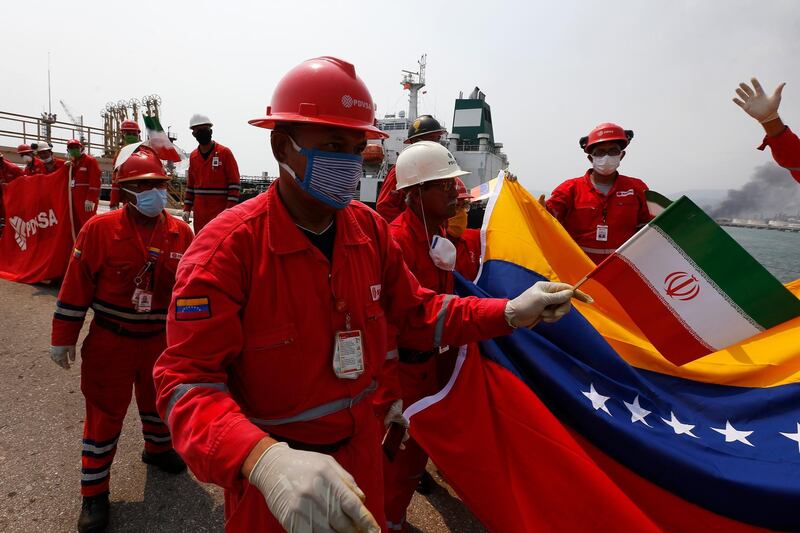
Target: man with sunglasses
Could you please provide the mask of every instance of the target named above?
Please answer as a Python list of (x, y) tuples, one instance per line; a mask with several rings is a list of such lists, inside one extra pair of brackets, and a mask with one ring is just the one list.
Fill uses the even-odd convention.
[(648, 209), (645, 194), (648, 188), (642, 180), (618, 174), (617, 169), (625, 155), (625, 149), (633, 137), (633, 132), (612, 123), (602, 123), (593, 129), (588, 136), (580, 138), (579, 143), (593, 166), (583, 176), (570, 179), (558, 186), (546, 202), (546, 209), (557, 218), (580, 247), (595, 263), (599, 263), (611, 254), (640, 228), (653, 218)]
[(66, 370), (75, 362), (77, 341), (89, 306), (93, 309), (94, 317), (88, 334), (81, 348), (81, 389), (85, 397), (86, 413), (84, 423), (81, 476), (82, 508), (77, 529), (82, 532), (102, 532), (109, 521), (110, 469), (134, 388), (144, 439), (142, 461), (170, 473), (181, 473), (186, 466), (173, 449), (170, 432), (157, 413), (152, 372), (155, 361), (166, 346), (165, 321), (178, 263), (193, 238), (188, 225), (166, 213), (166, 186), (169, 180), (155, 152), (143, 145), (115, 169), (125, 207), (105, 215), (91, 218), (79, 233), (58, 298), (52, 324), (51, 359)]

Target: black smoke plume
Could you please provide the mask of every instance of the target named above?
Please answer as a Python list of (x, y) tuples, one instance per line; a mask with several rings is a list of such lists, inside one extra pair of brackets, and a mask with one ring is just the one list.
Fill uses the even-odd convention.
[(715, 218), (757, 218), (762, 219), (783, 218), (791, 216), (797, 216), (800, 212), (800, 185), (792, 177), (787, 170), (772, 163), (767, 163), (756, 168), (753, 175), (748, 183), (738, 190), (729, 189), (727, 198), (710, 214)]

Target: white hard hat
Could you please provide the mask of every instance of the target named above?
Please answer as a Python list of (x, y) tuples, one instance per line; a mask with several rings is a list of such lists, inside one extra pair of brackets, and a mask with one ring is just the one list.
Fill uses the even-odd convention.
[(42, 141), (37, 144), (37, 150), (38, 152), (47, 151), (52, 151), (52, 146), (50, 145), (45, 141)]
[(397, 158), (396, 166), (397, 190), (430, 181), (457, 177), (470, 173), (461, 170), (455, 159), (448, 149), (436, 142), (430, 141), (419, 141), (404, 149)]
[(190, 118), (189, 125), (190, 129), (198, 126), (203, 125), (213, 126), (212, 122), (208, 116), (201, 114), (195, 114)]

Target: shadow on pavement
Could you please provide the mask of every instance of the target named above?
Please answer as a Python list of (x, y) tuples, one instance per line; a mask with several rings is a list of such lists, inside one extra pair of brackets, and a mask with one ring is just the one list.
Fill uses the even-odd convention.
[(220, 532), (224, 530), (224, 513), (222, 504), (216, 504), (204, 487), (187, 473), (176, 475), (166, 474), (148, 465), (143, 501), (131, 502), (114, 502), (112, 492), (110, 532), (176, 532), (181, 531), (204, 532)]
[[(461, 533), (485, 533), (487, 531), (467, 508), (461, 500), (453, 495), (444, 487), (440, 483), (436, 475), (434, 479), (431, 493), (425, 497), (431, 505), (438, 511), (449, 531)], [(409, 533), (425, 533), (425, 532), (410, 525), (408, 529)]]

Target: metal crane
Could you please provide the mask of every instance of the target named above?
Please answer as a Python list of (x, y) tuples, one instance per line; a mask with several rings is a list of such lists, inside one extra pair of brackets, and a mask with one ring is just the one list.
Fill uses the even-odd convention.
[(73, 124), (79, 128), (79, 135), (81, 143), (85, 145), (85, 138), (83, 130), (83, 117), (81, 114), (80, 120), (81, 121), (77, 120), (66, 104), (63, 100), (59, 100), (59, 102)]

